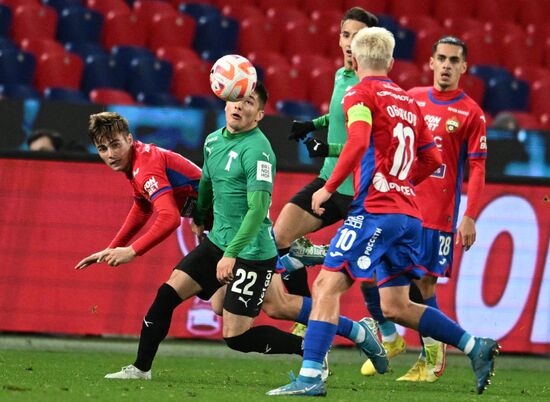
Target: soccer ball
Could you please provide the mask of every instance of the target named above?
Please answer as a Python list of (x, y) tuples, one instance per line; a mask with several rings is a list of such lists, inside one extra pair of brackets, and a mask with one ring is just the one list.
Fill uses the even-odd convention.
[(215, 95), (226, 101), (238, 101), (250, 95), (256, 86), (257, 80), (257, 75), (256, 70), (250, 61), (244, 57), (239, 55), (226, 55), (217, 60), (210, 71), (210, 82), (211, 88)]

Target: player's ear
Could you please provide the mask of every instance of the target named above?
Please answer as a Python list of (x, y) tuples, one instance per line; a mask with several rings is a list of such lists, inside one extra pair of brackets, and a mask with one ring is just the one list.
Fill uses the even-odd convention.
[(131, 145), (133, 142), (133, 137), (131, 133), (128, 133), (127, 138), (127, 142)]
[(355, 56), (352, 55), (352, 70), (355, 72), (357, 72), (358, 68), (358, 64), (356, 59)]
[(263, 118), (265, 115), (265, 113), (263, 109), (260, 109), (257, 114), (256, 118), (256, 122), (258, 122), (263, 119)]
[(467, 70), (468, 66), (466, 61), (464, 61), (464, 62), (461, 69), (461, 74), (464, 74)]
[(429, 66), (431, 71), (432, 70), (433, 72), (434, 68), (434, 58), (432, 57), (430, 57)]

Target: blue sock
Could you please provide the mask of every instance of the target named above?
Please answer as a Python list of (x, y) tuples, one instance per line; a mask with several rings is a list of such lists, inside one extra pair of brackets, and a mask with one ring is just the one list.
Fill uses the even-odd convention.
[(317, 380), (316, 378), (308, 376), (304, 376), (302, 372), (310, 370), (318, 371), (322, 368), (323, 360), (331, 345), (336, 334), (337, 326), (333, 324), (323, 321), (310, 320), (304, 341), (304, 351), (301, 374), (300, 373), (299, 380), (309, 382)]
[(421, 316), (419, 324), (419, 333), (423, 336), (428, 336), (449, 345), (456, 346), (457, 348), (462, 336), (467, 332), (458, 325), (458, 324), (451, 320), (440, 311), (428, 306), (422, 316)]
[(303, 301), (301, 309), (296, 321), (302, 324), (307, 325), (309, 320), (309, 316), (311, 311), (312, 305), (312, 299), (309, 297), (303, 297)]
[(436, 309), (439, 310), (439, 307), (437, 301), (436, 295), (424, 300), (424, 304), (428, 306)]
[(364, 299), (366, 303), (367, 308), (370, 313), (372, 318), (376, 320), (379, 324), (379, 325), (383, 324), (386, 320), (382, 313), (379, 292), (377, 287), (365, 287), (361, 286), (361, 290), (363, 294)]

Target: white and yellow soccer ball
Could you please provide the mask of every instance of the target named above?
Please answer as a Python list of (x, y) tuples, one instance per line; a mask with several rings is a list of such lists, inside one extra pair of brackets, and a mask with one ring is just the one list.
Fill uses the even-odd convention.
[(210, 72), (210, 82), (211, 88), (215, 95), (225, 101), (238, 101), (243, 99), (251, 94), (255, 88), (257, 81), (257, 75), (256, 70), (250, 61), (245, 57), (238, 55), (226, 55), (217, 60), (214, 64)]

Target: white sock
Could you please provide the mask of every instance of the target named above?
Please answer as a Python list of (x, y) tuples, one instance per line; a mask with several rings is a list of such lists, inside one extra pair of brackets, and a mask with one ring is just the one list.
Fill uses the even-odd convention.
[(464, 349), (464, 353), (467, 355), (472, 351), (475, 345), (475, 337), (472, 336), (467, 342)]
[(390, 342), (388, 343), (394, 342), (397, 338), (397, 332), (395, 332), (388, 336), (382, 335), (382, 342)]

